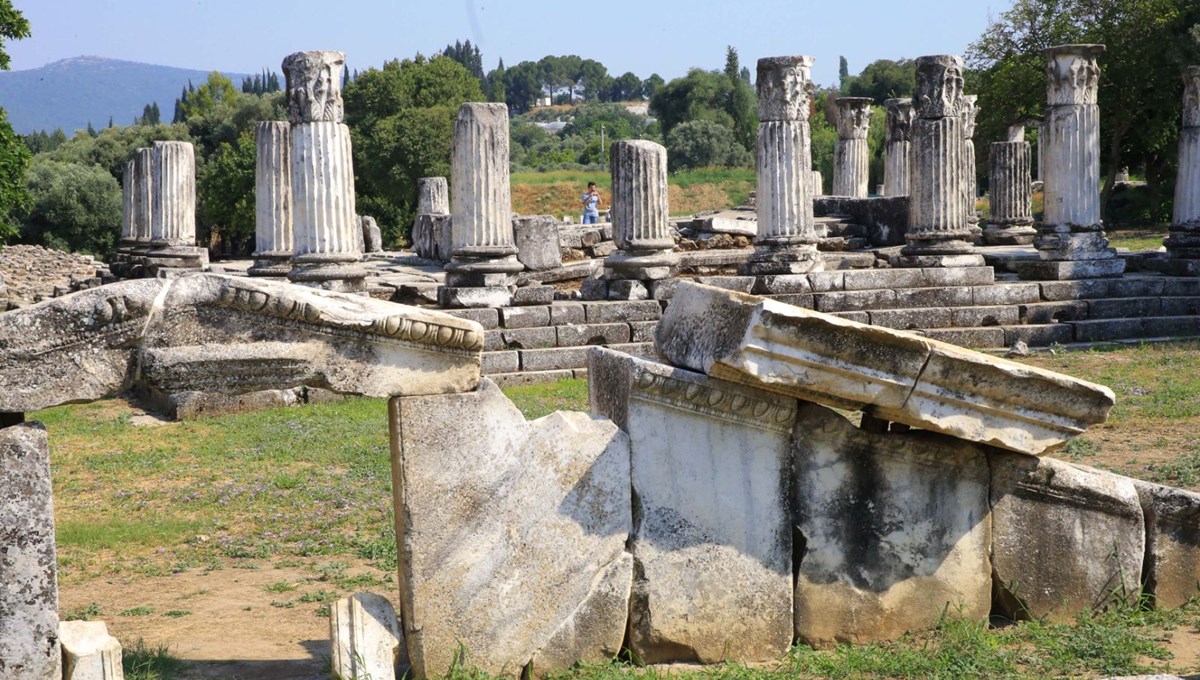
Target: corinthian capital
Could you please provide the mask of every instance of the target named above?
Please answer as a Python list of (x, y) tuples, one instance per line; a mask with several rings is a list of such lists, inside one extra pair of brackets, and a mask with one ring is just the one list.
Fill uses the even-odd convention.
[(885, 142), (911, 141), (911, 126), (915, 116), (912, 100), (908, 98), (898, 98), (885, 100), (886, 119)]
[(866, 139), (872, 112), (871, 105), (874, 99), (867, 97), (841, 97), (836, 100), (837, 114), (836, 124), (839, 139)]
[(916, 58), (916, 75), (913, 102), (917, 117), (925, 118), (939, 118), (959, 115), (963, 85), (962, 69), (963, 65), (961, 57), (954, 55), (930, 55)]
[(811, 67), (815, 59), (810, 56), (784, 56), (759, 59), (757, 65), (758, 115), (760, 121), (808, 120), (810, 104), (814, 87), (811, 78)]
[(343, 104), (341, 94), (341, 79), (345, 58), (344, 53), (336, 51), (309, 51), (295, 53), (285, 58), (282, 64), (286, 80), (286, 99), (289, 121), (294, 124), (314, 122), (341, 122), (343, 118)]
[(1047, 60), (1047, 101), (1049, 106), (1096, 104), (1100, 70), (1096, 60), (1105, 50), (1105, 46), (1096, 44), (1073, 44), (1050, 47), (1043, 52)]
[(1190, 66), (1185, 69), (1184, 78), (1183, 111), (1183, 127), (1200, 127), (1200, 66)]

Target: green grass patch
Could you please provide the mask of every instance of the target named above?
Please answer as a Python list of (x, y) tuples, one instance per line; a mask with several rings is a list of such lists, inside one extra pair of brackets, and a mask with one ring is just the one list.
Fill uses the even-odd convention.
[(163, 616), (170, 618), (180, 618), (189, 616), (193, 613), (189, 610), (170, 610), (163, 613)]
[(127, 609), (119, 613), (119, 616), (126, 617), (139, 617), (148, 616), (154, 613), (153, 608), (145, 606), (138, 607)]
[(198, 522), (170, 518), (129, 520), (109, 518), (97, 521), (61, 521), (56, 528), (56, 540), (59, 546), (73, 546), (88, 549), (116, 549), (131, 546), (165, 546), (177, 544), (196, 532), (202, 525)]
[(122, 663), (125, 680), (173, 680), (181, 676), (186, 667), (186, 663), (170, 655), (168, 645), (148, 645), (141, 638), (131, 645), (125, 645), (122, 652)]
[(557, 382), (513, 387), (506, 389), (505, 393), (529, 420), (536, 419), (559, 410), (588, 411), (588, 382), (584, 380), (565, 380)]

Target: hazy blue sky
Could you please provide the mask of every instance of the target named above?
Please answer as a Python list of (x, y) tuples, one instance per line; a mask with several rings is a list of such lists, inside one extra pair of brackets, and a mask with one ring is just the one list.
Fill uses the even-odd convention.
[(629, 70), (644, 78), (655, 71), (668, 80), (695, 66), (713, 70), (723, 66), (725, 45), (735, 45), (745, 66), (764, 56), (805, 54), (815, 56), (814, 79), (823, 85), (836, 81), (839, 54), (847, 57), (852, 74), (874, 59), (962, 52), (985, 28), (989, 17), (1010, 8), (1012, 0), (870, 0), (823, 2), (792, 0), (683, 1), (679, 0), (613, 0), (573, 3), (530, 0), (15, 0), (14, 5), (30, 20), (34, 37), (8, 45), (14, 70), (32, 69), (63, 58), (92, 55), (197, 69), (252, 73), (266, 66), (278, 71), (282, 58), (292, 52), (311, 49), (336, 49), (346, 52), (349, 65), (362, 71), (387, 59), (432, 53), (461, 38), (480, 45), (487, 71), (501, 58), (509, 65), (550, 54), (575, 54), (603, 62), (614, 76)]

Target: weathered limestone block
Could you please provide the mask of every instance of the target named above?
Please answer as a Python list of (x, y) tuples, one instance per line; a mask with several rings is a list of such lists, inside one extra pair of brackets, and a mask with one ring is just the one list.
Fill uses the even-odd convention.
[(1146, 557), (1143, 567), (1143, 580), (1148, 594), (1152, 595), (1157, 609), (1167, 609), (1180, 607), (1198, 594), (1200, 586), (1200, 494), (1132, 479), (1138, 494), (1146, 525)]
[(248, 279), (214, 275), (195, 275), (174, 280), (162, 298), (161, 307), (146, 330), (141, 371), (144, 380), (167, 393), (190, 389), (223, 393), (237, 393), (305, 385), (347, 394), (378, 396), (437, 394), (473, 390), (479, 378), (479, 356), (483, 346), (483, 329), (472, 321), (352, 294), (330, 292), (264, 279)]
[(382, 232), (374, 217), (364, 215), (358, 217), (363, 243), (363, 253), (377, 253), (383, 251)]
[(362, 233), (355, 209), (354, 178), (350, 130), (340, 122), (320, 121), (295, 124), (291, 126), (291, 186), (293, 205), (293, 246), (292, 267), (288, 275), (290, 280), (300, 283), (351, 290), (360, 288), (366, 273), (359, 263), (362, 258)]
[(0, 429), (0, 468), (3, 472), (3, 482), (0, 486), (0, 678), (7, 680), (60, 680), (61, 655), (58, 630), (58, 600), (54, 518), (50, 469), (50, 453), (45, 429), (38, 423), (28, 423)]
[(885, 100), (886, 115), (884, 175), (884, 196), (909, 196), (909, 161), (911, 145), (911, 127), (915, 114), (911, 98), (897, 98)]
[(248, 270), (251, 275), (284, 276), (290, 269), (289, 260), (294, 253), (291, 172), (291, 142), (290, 125), (283, 121), (260, 121), (255, 127), (256, 153), (255, 180), (256, 234), (255, 265)]
[(589, 395), (593, 412), (612, 418), (630, 437), (635, 524), (632, 545), (635, 575), (631, 605), (630, 638), (634, 656), (645, 663), (696, 662), (700, 663), (774, 661), (785, 655), (792, 639), (792, 545), (788, 490), (791, 427), (795, 424), (797, 403), (792, 399), (752, 389), (597, 347), (589, 356)]
[(934, 627), (945, 616), (985, 622), (991, 607), (989, 472), (984, 447), (929, 433), (875, 434), (859, 429), (834, 411), (811, 403), (800, 406), (795, 433), (795, 489), (792, 501), (796, 527), (804, 538), (804, 557), (797, 567), (796, 594), (796, 637), (814, 647), (893, 640), (910, 631)]
[(393, 680), (407, 669), (407, 658), (395, 610), (386, 598), (372, 593), (360, 593), (340, 599), (330, 608), (331, 671), (335, 676), (344, 680)]
[(142, 279), (125, 281), (78, 292), (0, 315), (0, 412), (26, 412), (61, 404), (93, 401), (120, 392), (133, 377), (134, 353), (140, 342), (156, 298), (168, 283), (162, 279)]
[(286, 103), (289, 121), (293, 124), (320, 122), (341, 123), (343, 119), (342, 78), (345, 61), (344, 53), (336, 51), (308, 51), (290, 54), (282, 63), (286, 84)]
[(350, 394), (385, 396), (456, 392), (472, 389), (477, 383), (484, 336), (479, 324), (447, 315), (360, 296), (327, 292), (265, 279), (198, 274), (174, 279), (147, 279), (126, 281), (74, 293), (0, 316), (0, 412), (24, 412), (66, 403), (91, 401), (118, 393), (129, 385), (136, 371), (144, 382), (167, 393), (194, 390), (232, 394), (305, 385)]
[(418, 214), (450, 215), (448, 183), (446, 177), (426, 177), (418, 179)]
[(1008, 618), (1043, 618), (1053, 622), (1068, 622), (1078, 613), (1120, 598), (1135, 599), (1140, 589), (1145, 542), (1143, 515), (1132, 479), (1048, 458), (1034, 458), (995, 451), (989, 453), (992, 478), (991, 494), (993, 543), (992, 552), (997, 610)]
[(415, 679), (445, 674), (464, 652), (470, 665), (488, 673), (517, 677), (529, 666), (537, 679), (580, 662), (599, 663), (613, 659), (621, 647), (627, 619), (633, 559), (624, 549), (631, 529), (629, 438), (612, 423), (580, 413), (558, 412), (529, 423), (491, 381), (485, 379), (475, 393), (391, 400), (390, 413), (403, 632)]
[(105, 623), (101, 621), (64, 621), (59, 624), (59, 634), (62, 648), (63, 664), (63, 680), (123, 680), (122, 648), (118, 640), (109, 634)]
[(873, 102), (872, 98), (852, 97), (841, 97), (836, 100), (837, 113), (836, 124), (838, 135), (834, 159), (833, 195), (866, 198), (869, 192), (869, 150), (866, 138), (872, 111), (871, 106)]
[(420, 257), (427, 259), (447, 262), (451, 259), (452, 245), (452, 219), (450, 215), (425, 214), (418, 214), (415, 220), (412, 239), (414, 252)]
[[(490, 285), (480, 279), (489, 275), (512, 275), (524, 268), (516, 257), (518, 249), (514, 246), (509, 175), (509, 132), (508, 109), (504, 104), (464, 103), (459, 110), (453, 137), (451, 160), (453, 256), (448, 266), (447, 287)], [(506, 280), (502, 285), (511, 285), (512, 281)]]
[(839, 408), (866, 410), (879, 418), (1024, 453), (1036, 455), (1058, 448), (1092, 424), (1103, 422), (1116, 398), (1106, 387), (895, 330), (866, 325), (763, 298), (682, 281), (656, 330), (656, 346), (661, 355), (675, 365)]
[(656, 274), (665, 270), (668, 275), (678, 263), (679, 255), (673, 252), (675, 241), (670, 232), (667, 175), (667, 151), (662, 145), (646, 140), (624, 140), (613, 143), (610, 152), (613, 201), (612, 217), (614, 241), (619, 250), (605, 259), (605, 278), (641, 280), (667, 278)]
[(990, 179), (990, 212), (983, 235), (985, 243), (992, 245), (1020, 245), (1032, 243), (1037, 233), (1033, 226), (1032, 205), (1030, 144), (1023, 141), (991, 142), (989, 159)]
[(529, 271), (543, 271), (562, 267), (562, 257), (559, 239), (558, 219), (551, 215), (528, 216), (514, 217), (513, 224), (514, 240), (518, 250), (517, 258)]

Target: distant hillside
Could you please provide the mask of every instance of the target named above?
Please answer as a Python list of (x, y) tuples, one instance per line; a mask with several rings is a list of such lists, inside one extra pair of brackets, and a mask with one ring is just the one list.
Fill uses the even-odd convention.
[[(89, 120), (97, 130), (107, 125), (110, 117), (119, 125), (128, 125), (141, 115), (146, 104), (158, 101), (163, 122), (170, 122), (175, 100), (189, 81), (198, 86), (208, 77), (207, 71), (185, 69), (88, 56), (58, 61), (39, 68), (21, 71), (0, 72), (0, 104), (7, 112), (10, 123), (17, 133), (24, 134), (44, 129), (48, 132), (60, 127), (70, 135), (77, 129), (86, 128)], [(226, 74), (239, 89), (246, 74)]]

